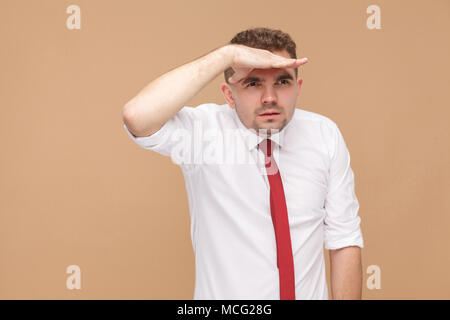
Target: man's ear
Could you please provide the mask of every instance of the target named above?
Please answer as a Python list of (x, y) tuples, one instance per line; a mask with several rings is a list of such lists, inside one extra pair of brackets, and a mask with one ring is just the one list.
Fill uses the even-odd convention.
[(229, 106), (233, 109), (235, 108), (235, 105), (234, 100), (232, 96), (232, 91), (229, 85), (230, 84), (224, 83), (221, 84), (221, 89), (224, 97)]
[(301, 87), (303, 82), (303, 78), (298, 78), (297, 82), (298, 88), (298, 92), (297, 97), (299, 96), (301, 89)]

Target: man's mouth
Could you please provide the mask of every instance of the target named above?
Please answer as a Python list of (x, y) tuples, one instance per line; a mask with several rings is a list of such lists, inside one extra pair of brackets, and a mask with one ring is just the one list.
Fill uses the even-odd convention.
[(280, 112), (272, 111), (267, 111), (259, 115), (260, 117), (267, 118), (272, 118), (276, 117), (280, 115)]

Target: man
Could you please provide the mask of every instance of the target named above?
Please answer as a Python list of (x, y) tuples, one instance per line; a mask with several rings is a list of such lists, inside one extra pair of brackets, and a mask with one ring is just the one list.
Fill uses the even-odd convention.
[[(323, 247), (329, 250), (331, 266), (331, 291), (334, 299), (361, 299), (362, 278), (360, 249), (363, 245), (358, 212), (359, 206), (354, 189), (354, 178), (348, 151), (342, 135), (334, 122), (325, 116), (296, 108), (303, 79), (298, 77), (298, 67), (306, 63), (307, 59), (296, 59), (296, 46), (288, 34), (281, 31), (264, 28), (255, 28), (240, 32), (230, 42), (191, 62), (169, 71), (152, 82), (123, 107), (124, 128), (132, 139), (142, 147), (171, 157), (183, 170), (188, 196), (191, 220), (191, 234), (196, 266), (194, 299), (328, 299)], [(195, 108), (184, 105), (207, 84), (223, 71), (226, 81), (220, 86), (228, 104), (205, 103)]]

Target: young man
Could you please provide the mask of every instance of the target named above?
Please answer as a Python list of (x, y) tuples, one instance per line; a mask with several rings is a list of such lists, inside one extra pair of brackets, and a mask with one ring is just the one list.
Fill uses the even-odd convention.
[[(142, 147), (170, 157), (182, 168), (186, 183), (191, 219), (191, 234), (196, 266), (194, 299), (328, 299), (323, 247), (330, 250), (332, 295), (334, 299), (360, 299), (362, 282), (361, 253), (363, 242), (358, 213), (359, 206), (354, 189), (354, 178), (348, 150), (338, 126), (326, 116), (296, 108), (303, 79), (298, 77), (298, 67), (306, 63), (307, 59), (296, 59), (296, 46), (288, 34), (278, 30), (256, 28), (240, 32), (230, 42), (191, 62), (169, 71), (152, 82), (123, 107), (124, 128), (132, 139)], [(226, 82), (220, 85), (227, 104), (205, 103), (195, 108), (184, 105), (207, 84), (223, 71)]]

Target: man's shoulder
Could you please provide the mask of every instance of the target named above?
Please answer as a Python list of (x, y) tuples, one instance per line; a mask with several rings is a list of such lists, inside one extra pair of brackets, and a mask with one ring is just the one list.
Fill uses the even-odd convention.
[(315, 122), (326, 125), (329, 127), (337, 127), (337, 125), (333, 120), (326, 116), (325, 115), (310, 111), (304, 109), (296, 108), (294, 114), (293, 119), (297, 122)]
[(230, 107), (226, 104), (222, 104), (222, 105), (212, 102), (206, 102), (195, 106), (185, 106), (184, 108), (196, 109), (203, 112), (219, 112), (225, 110)]
[(191, 106), (184, 106), (181, 110), (181, 111), (191, 113), (193, 113), (204, 116), (216, 116), (219, 114), (228, 114), (231, 108), (226, 104), (219, 105), (219, 104), (211, 102), (206, 102), (208, 103), (203, 103), (196, 106), (195, 107)]
[(194, 107), (192, 106), (185, 106), (178, 112), (177, 117), (180, 119), (188, 119), (188, 121), (201, 123), (205, 128), (210, 128), (223, 129), (234, 126), (234, 120), (232, 110), (227, 103), (222, 105), (215, 103), (209, 102), (200, 104)]

